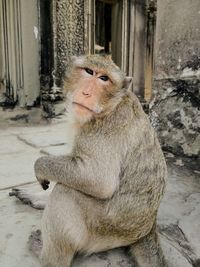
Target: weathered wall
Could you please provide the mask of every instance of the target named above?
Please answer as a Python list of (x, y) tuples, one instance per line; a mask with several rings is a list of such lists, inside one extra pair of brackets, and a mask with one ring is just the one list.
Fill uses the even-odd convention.
[(200, 114), (199, 110), (200, 106), (200, 99), (199, 95), (200, 87), (200, 0), (183, 0), (179, 1), (169, 0), (158, 0), (157, 28), (156, 41), (155, 77), (154, 78), (154, 90), (155, 96), (151, 104), (151, 118), (155, 127), (157, 128), (159, 137), (164, 147), (175, 153), (198, 157), (200, 148)]

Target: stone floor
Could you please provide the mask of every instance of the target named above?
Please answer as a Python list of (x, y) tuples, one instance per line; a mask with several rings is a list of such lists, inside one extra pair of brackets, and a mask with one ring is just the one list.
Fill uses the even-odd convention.
[[(40, 228), (40, 223), (42, 211), (36, 210), (23, 204), (14, 198), (9, 197), (8, 193), (12, 187), (19, 187), (28, 188), (32, 190), (38, 190), (39, 186), (34, 178), (33, 167), (34, 161), (40, 156), (46, 154), (52, 154), (57, 155), (66, 151), (68, 146), (66, 140), (67, 133), (64, 119), (58, 119), (49, 124), (44, 125), (40, 124), (33, 126), (0, 124), (0, 214), (0, 267), (35, 267), (40, 266), (37, 260), (28, 249), (27, 243), (28, 237), (31, 231)], [(179, 158), (175, 158), (172, 154), (168, 153), (166, 157), (168, 163), (169, 177), (166, 193), (161, 205), (158, 218), (160, 235), (164, 252), (171, 267), (183, 267), (200, 266), (200, 186), (199, 171), (194, 163), (185, 161)], [(78, 256), (72, 267), (131, 267), (132, 265), (129, 257), (124, 249), (118, 249), (107, 252), (96, 254), (89, 257)]]

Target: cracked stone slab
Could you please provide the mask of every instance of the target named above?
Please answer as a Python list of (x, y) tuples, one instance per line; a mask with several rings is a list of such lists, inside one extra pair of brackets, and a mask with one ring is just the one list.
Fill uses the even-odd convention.
[(161, 236), (161, 238), (160, 238), (163, 251), (163, 252), (170, 267), (193, 267), (191, 263), (189, 262), (188, 261), (176, 247), (174, 247), (174, 244), (172, 240), (172, 242), (168, 239), (165, 237)]
[[(12, 198), (8, 196), (9, 190), (0, 191), (0, 204), (1, 202), (0, 211), (0, 267), (38, 267), (38, 263), (37, 260), (30, 256), (27, 245), (27, 238), (31, 231), (37, 229), (40, 224), (42, 212), (41, 211), (35, 210), (28, 206), (24, 205)], [(32, 184), (31, 187), (35, 187)]]
[[(31, 254), (27, 247), (28, 238), (32, 230), (40, 229), (41, 211), (35, 210), (22, 204), (13, 198), (8, 197), (8, 190), (1, 190), (4, 188), (29, 182), (35, 181), (33, 166), (35, 160), (43, 153), (55, 155), (59, 155), (65, 152), (67, 145), (39, 146), (45, 140), (40, 137), (45, 136), (46, 139), (54, 140), (62, 133), (65, 139), (66, 128), (65, 123), (61, 123), (49, 125), (32, 127), (10, 127), (5, 130), (0, 129), (1, 146), (0, 155), (0, 239), (0, 267), (40, 267), (37, 261)], [(193, 259), (195, 266), (200, 266), (198, 262), (200, 255), (200, 196), (199, 171), (188, 170), (186, 166), (179, 166), (169, 163), (168, 166), (169, 176), (166, 193), (160, 207), (158, 221), (161, 228), (161, 236), (162, 246), (167, 259), (171, 265), (169, 267), (192, 267), (191, 259)], [(95, 254), (89, 257), (78, 257), (74, 262), (73, 267), (119, 267), (129, 267), (129, 259), (122, 249), (118, 249), (103, 253)], [(27, 145), (25, 141), (17, 140), (16, 135), (33, 137), (34, 140), (39, 140), (38, 147), (35, 148)], [(24, 187), (33, 190), (37, 190), (41, 187), (36, 183)], [(176, 158), (170, 160), (175, 163)]]
[(105, 252), (94, 254), (90, 256), (86, 257), (80, 257), (80, 256), (75, 259), (72, 265), (72, 267), (134, 267), (132, 262), (131, 261), (131, 260), (127, 255), (123, 248), (117, 248), (119, 249), (115, 249)]
[[(126, 248), (117, 248), (111, 250), (99, 253), (96, 253), (88, 256), (81, 254), (76, 255), (73, 260), (72, 263), (71, 267), (94, 267), (92, 266), (99, 267), (111, 267), (109, 266), (118, 267), (133, 267), (133, 263), (129, 254), (128, 253), (128, 249)], [(42, 246), (41, 236), (41, 232), (42, 231), (38, 230), (36, 231), (31, 233), (28, 243), (29, 249), (32, 255), (38, 259)]]
[[(197, 185), (195, 184), (196, 180), (194, 177), (190, 177), (190, 182), (187, 177), (192, 174), (185, 169), (180, 170), (173, 166), (169, 168), (169, 180), (166, 195), (160, 208), (159, 213), (159, 222), (166, 227), (167, 231), (161, 231), (161, 240), (164, 253), (171, 267), (192, 267), (192, 263), (188, 260), (187, 255), (191, 251), (183, 250), (178, 241), (185, 242), (184, 236), (191, 235), (192, 233), (193, 238), (187, 240), (185, 244), (187, 249), (188, 245), (189, 245), (194, 253), (194, 259), (198, 257), (194, 248), (199, 246), (198, 235), (199, 237), (199, 229), (193, 227), (195, 223), (198, 225), (200, 217), (198, 213), (194, 213), (195, 217), (191, 217), (191, 221), (194, 220), (193, 224), (188, 223), (188, 228), (191, 232), (187, 233), (186, 228), (180, 222), (184, 222), (183, 217), (188, 218), (188, 213), (190, 210), (190, 204), (188, 207), (182, 203), (187, 195), (187, 201), (193, 206), (198, 198), (196, 191), (198, 191)], [(27, 248), (27, 244), (28, 238), (32, 230), (40, 228), (41, 211), (35, 210), (22, 204), (17, 200), (7, 197), (8, 191), (5, 190), (0, 192), (0, 200), (2, 204), (0, 220), (0, 226), (5, 224), (8, 218), (12, 218), (10, 224), (10, 228), (0, 227), (0, 232), (3, 237), (0, 252), (3, 256), (0, 261), (0, 267), (35, 267), (40, 265)], [(74, 261), (72, 267), (125, 267), (132, 267), (130, 259), (124, 251), (124, 249), (117, 249), (106, 252), (95, 254), (88, 257), (78, 256)], [(31, 185), (22, 187), (35, 191), (41, 190), (39, 185), (37, 183)], [(21, 222), (25, 228), (24, 232), (22, 228), (18, 229), (18, 224), (15, 224), (16, 220), (20, 220), (18, 216), (22, 216), (23, 220)], [(16, 251), (18, 254), (14, 253), (13, 260), (11, 256), (15, 246), (19, 246)], [(175, 205), (175, 209), (171, 213), (170, 209)], [(186, 192), (190, 192), (190, 195), (182, 194)], [(19, 238), (19, 231), (21, 233), (22, 239)], [(194, 239), (193, 239), (195, 235), (197, 239), (195, 244)], [(7, 241), (10, 237), (11, 241)], [(184, 235), (181, 234), (183, 230)]]
[(34, 147), (45, 147), (57, 145), (61, 145), (66, 143), (66, 138), (67, 140), (66, 134), (63, 132), (55, 131), (54, 133), (50, 133), (47, 131), (48, 132), (43, 132), (35, 133), (34, 135), (31, 133), (18, 135), (18, 138), (28, 144)]
[(182, 255), (189, 263), (193, 262), (193, 264), (200, 264), (200, 189), (199, 178), (190, 170), (185, 167), (181, 166), (176, 166), (173, 164), (168, 164), (169, 168), (168, 167), (169, 176), (167, 185), (166, 192), (162, 201), (158, 214), (158, 222), (160, 226), (161, 232), (170, 242)]
[(15, 136), (13, 135), (9, 135), (11, 136), (1, 136), (0, 139), (1, 140), (0, 155), (1, 156), (9, 154), (20, 153), (28, 151), (31, 148), (28, 145), (21, 141)]
[(39, 152), (34, 149), (28, 148), (28, 150), (17, 153), (6, 154), (0, 157), (0, 189), (8, 188), (9, 187), (13, 187), (17, 185), (25, 183), (34, 182), (36, 179), (34, 173), (34, 163), (41, 155)]
[(51, 124), (36, 127), (35, 129), (33, 126), (33, 130), (28, 131), (24, 131), (19, 134), (18, 133), (18, 138), (31, 146), (43, 148), (45, 147), (54, 146), (64, 145), (69, 142), (71, 142), (71, 137), (72, 139), (74, 129), (66, 123), (66, 118), (63, 118), (65, 119), (61, 121), (57, 121)]
[(65, 145), (61, 145), (46, 147), (40, 150), (41, 153), (48, 155), (58, 156), (61, 155), (66, 155), (69, 151), (70, 149), (68, 144), (63, 144)]
[(184, 233), (190, 244), (192, 244), (194, 253), (197, 255), (199, 255), (199, 260), (200, 258), (200, 191), (199, 193), (195, 193), (190, 195), (187, 199), (187, 205), (190, 206), (189, 212), (184, 214), (183, 218), (181, 220), (180, 218), (179, 224), (180, 228), (184, 231)]
[[(73, 128), (66, 125), (66, 122), (64, 121), (51, 126), (52, 125), (47, 125), (45, 131), (45, 127), (38, 127), (38, 131), (34, 131), (32, 134), (32, 131), (27, 132), (19, 134), (18, 133), (18, 138), (22, 141), (31, 146), (38, 148), (47, 148), (51, 146), (60, 146), (68, 144), (66, 143), (71, 143), (73, 138)], [(45, 153), (49, 154), (48, 152)]]
[(66, 122), (63, 121), (58, 123), (54, 122), (52, 126), (52, 123), (46, 123), (34, 125), (28, 125), (30, 124), (22, 125), (10, 125), (12, 126), (4, 125), (0, 125), (0, 137), (5, 136), (5, 137), (7, 136), (16, 135), (14, 136), (20, 135), (24, 135), (32, 133), (34, 135), (38, 133), (43, 133), (48, 132), (51, 134), (52, 130), (53, 132), (55, 128), (56, 131), (63, 131), (61, 130), (65, 128)]
[[(28, 240), (29, 236), (32, 231), (36, 231), (40, 226), (41, 219), (42, 215), (42, 211), (34, 209), (28, 206), (21, 203), (20, 201), (13, 197), (8, 197), (9, 190), (0, 191), (0, 201), (1, 205), (0, 212), (1, 213), (0, 220), (0, 234), (1, 238), (0, 247), (0, 267), (40, 267), (39, 262), (37, 258), (29, 251), (28, 246)], [(94, 254), (90, 256), (77, 256), (74, 260), (72, 267), (131, 267), (133, 266), (128, 256), (123, 249), (119, 248), (105, 252)], [(37, 182), (35, 184), (24, 186), (19, 188), (25, 188), (34, 192), (38, 192), (40, 188)]]

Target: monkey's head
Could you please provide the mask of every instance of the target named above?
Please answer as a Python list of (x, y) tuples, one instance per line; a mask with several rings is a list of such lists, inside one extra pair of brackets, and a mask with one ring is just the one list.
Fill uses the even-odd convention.
[(79, 121), (84, 123), (88, 121), (92, 118), (96, 116), (100, 116), (108, 112), (112, 109), (119, 103), (120, 99), (124, 93), (123, 93), (129, 86), (132, 79), (129, 77), (125, 77), (125, 75), (113, 61), (107, 56), (92, 55), (90, 56), (85, 56), (73, 57), (71, 67), (66, 74), (64, 82), (64, 89), (67, 94), (67, 97), (70, 103), (69, 104), (72, 110), (75, 117)]

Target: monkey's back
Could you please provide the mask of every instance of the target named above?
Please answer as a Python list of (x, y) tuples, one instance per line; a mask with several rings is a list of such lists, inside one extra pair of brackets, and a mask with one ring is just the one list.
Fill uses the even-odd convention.
[(120, 115), (118, 109), (117, 120), (123, 117), (123, 121), (116, 121), (117, 124), (123, 123), (123, 127), (118, 130), (118, 134), (114, 137), (117, 139), (113, 142), (118, 146), (118, 152), (121, 158), (121, 170), (119, 180), (119, 186), (117, 190), (114, 194), (111, 200), (107, 202), (106, 210), (108, 218), (108, 223), (111, 235), (120, 233), (126, 239), (131, 238), (133, 242), (139, 238), (146, 235), (151, 229), (155, 221), (158, 209), (165, 187), (165, 181), (167, 173), (165, 160), (156, 135), (136, 96), (129, 92), (121, 104)]

